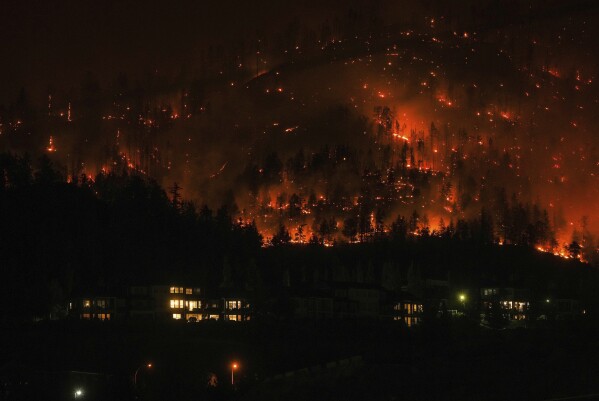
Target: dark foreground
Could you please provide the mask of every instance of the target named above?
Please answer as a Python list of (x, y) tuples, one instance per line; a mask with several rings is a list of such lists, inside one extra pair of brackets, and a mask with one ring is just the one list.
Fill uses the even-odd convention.
[[(0, 367), (0, 400), (49, 400), (53, 399), (112, 400), (477, 400), (543, 400), (599, 393), (599, 328), (588, 322), (548, 324), (527, 329), (509, 330), (488, 330), (466, 320), (428, 323), (418, 328), (408, 329), (395, 324), (365, 321), (315, 322), (306, 321), (233, 324), (210, 322), (199, 324), (143, 324), (87, 322), (47, 322), (25, 327), (6, 327), (1, 330)], [(231, 385), (231, 365), (234, 361), (240, 365), (235, 374), (235, 386)], [(138, 370), (137, 385), (132, 384), (134, 373), (142, 364), (153, 363), (152, 368), (143, 367)]]

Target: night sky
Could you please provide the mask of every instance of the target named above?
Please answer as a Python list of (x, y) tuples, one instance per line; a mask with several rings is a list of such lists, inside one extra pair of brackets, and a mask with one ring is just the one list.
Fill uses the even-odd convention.
[(242, 39), (247, 34), (254, 35), (257, 30), (275, 35), (287, 21), (296, 17), (304, 21), (320, 19), (324, 13), (332, 16), (336, 6), (334, 1), (312, 1), (292, 2), (268, 1), (250, 2), (242, 1), (210, 2), (187, 0), (174, 2), (156, 1), (66, 1), (52, 2), (27, 0), (4, 2), (0, 18), (0, 34), (3, 39), (4, 61), (0, 67), (0, 83), (2, 100), (12, 99), (21, 87), (27, 87), (42, 96), (47, 86), (77, 86), (87, 70), (107, 81), (121, 72), (142, 76), (157, 69), (176, 73), (183, 64), (193, 64), (198, 51), (205, 46)]

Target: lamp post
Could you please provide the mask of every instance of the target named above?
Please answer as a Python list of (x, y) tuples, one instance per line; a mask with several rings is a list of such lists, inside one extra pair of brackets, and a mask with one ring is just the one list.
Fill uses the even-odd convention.
[(137, 385), (137, 375), (140, 369), (144, 368), (144, 367), (149, 369), (152, 368), (152, 364), (151, 363), (147, 363), (149, 364), (146, 364), (139, 366), (136, 370), (134, 374), (134, 385)]
[(235, 361), (231, 366), (231, 384), (234, 385), (234, 372), (238, 367), (238, 365)]

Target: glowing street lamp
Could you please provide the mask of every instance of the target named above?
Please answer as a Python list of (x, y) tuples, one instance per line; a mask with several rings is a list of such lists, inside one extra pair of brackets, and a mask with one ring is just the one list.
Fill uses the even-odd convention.
[(234, 372), (238, 369), (238, 365), (235, 361), (231, 366), (231, 384), (234, 385)]
[(137, 375), (140, 369), (144, 368), (148, 368), (149, 369), (153, 367), (152, 363), (147, 363), (149, 364), (142, 365), (137, 368), (134, 374), (134, 385), (138, 384), (137, 383)]
[(466, 295), (464, 293), (460, 293), (458, 296), (459, 301), (462, 303), (462, 307), (464, 311), (465, 309)]
[(74, 398), (82, 398), (84, 393), (82, 389), (79, 388), (74, 391)]

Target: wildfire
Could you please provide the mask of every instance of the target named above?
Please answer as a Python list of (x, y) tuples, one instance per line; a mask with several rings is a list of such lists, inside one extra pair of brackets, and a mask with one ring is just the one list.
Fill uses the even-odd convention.
[(54, 144), (54, 141), (52, 136), (50, 136), (49, 139), (49, 143), (47, 148), (46, 148), (48, 152), (56, 152), (57, 149), (56, 148)]

